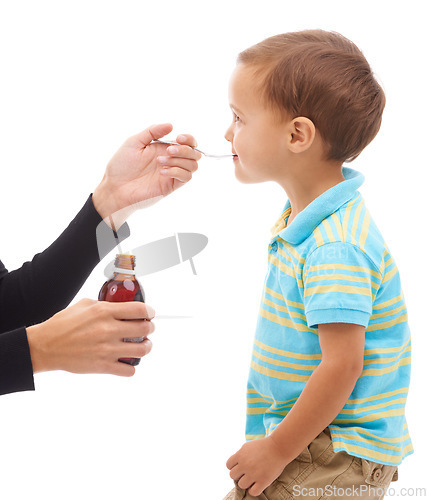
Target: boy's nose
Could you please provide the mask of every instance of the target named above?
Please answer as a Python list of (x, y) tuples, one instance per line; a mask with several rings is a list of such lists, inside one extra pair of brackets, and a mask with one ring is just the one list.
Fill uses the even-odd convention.
[(230, 125), (226, 131), (224, 136), (227, 141), (232, 142), (233, 135), (231, 129), (232, 129), (232, 125)]

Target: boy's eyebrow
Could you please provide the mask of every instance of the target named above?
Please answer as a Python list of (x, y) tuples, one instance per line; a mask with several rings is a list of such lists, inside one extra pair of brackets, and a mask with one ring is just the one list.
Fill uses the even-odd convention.
[(237, 107), (230, 103), (230, 108), (234, 111), (235, 111), (239, 114), (243, 114)]

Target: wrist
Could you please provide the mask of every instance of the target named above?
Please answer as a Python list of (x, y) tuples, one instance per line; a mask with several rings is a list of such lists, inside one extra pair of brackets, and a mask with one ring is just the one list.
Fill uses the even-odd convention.
[(49, 364), (49, 357), (46, 351), (42, 345), (42, 324), (38, 324), (26, 328), (28, 343), (29, 344), (31, 360), (34, 374), (39, 372), (50, 371)]
[(284, 466), (294, 459), (288, 455), (286, 446), (280, 438), (279, 440), (277, 436), (278, 435), (274, 436), (274, 431), (272, 434), (268, 435), (265, 439), (269, 442), (270, 446), (275, 454), (280, 458)]
[(112, 222), (113, 220), (114, 228), (117, 231), (134, 210), (131, 206), (125, 207), (121, 207), (113, 195), (114, 190), (108, 185), (108, 181), (104, 178), (94, 191), (92, 195), (92, 202), (95, 208), (98, 213), (109, 227), (113, 228)]
[(92, 195), (92, 201), (94, 206), (96, 210), (103, 219), (108, 218), (115, 211), (115, 207), (113, 205), (113, 201), (111, 195), (111, 191), (108, 187), (107, 182), (104, 178), (98, 185), (95, 189)]

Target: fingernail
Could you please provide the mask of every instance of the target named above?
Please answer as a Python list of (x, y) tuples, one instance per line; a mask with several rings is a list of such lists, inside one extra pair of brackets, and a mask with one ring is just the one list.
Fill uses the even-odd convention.
[(158, 159), (159, 163), (166, 163), (167, 161), (167, 157), (163, 156), (159, 156)]
[(167, 149), (169, 153), (173, 154), (177, 154), (178, 152), (178, 148), (174, 146), (170, 146), (172, 147), (168, 147), (168, 149)]
[(180, 135), (176, 138), (180, 141), (183, 142), (187, 140), (187, 136), (185, 135)]

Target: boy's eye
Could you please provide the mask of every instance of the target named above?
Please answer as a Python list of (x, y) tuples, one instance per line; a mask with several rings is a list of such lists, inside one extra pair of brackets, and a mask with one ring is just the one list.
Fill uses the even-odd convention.
[(239, 115), (238, 117), (235, 113), (233, 113), (234, 117), (234, 120), (235, 122), (240, 121)]

